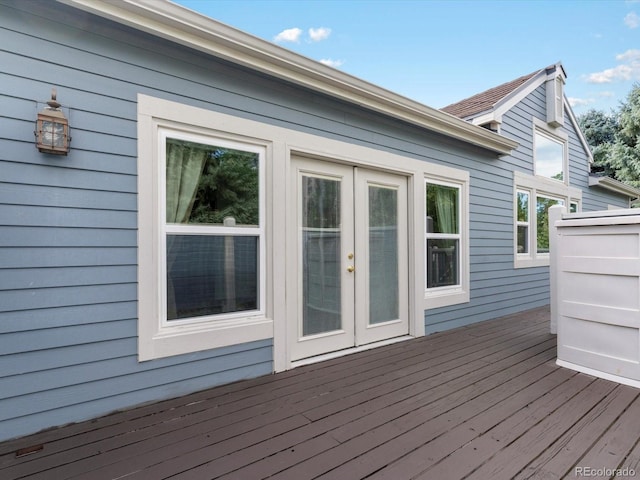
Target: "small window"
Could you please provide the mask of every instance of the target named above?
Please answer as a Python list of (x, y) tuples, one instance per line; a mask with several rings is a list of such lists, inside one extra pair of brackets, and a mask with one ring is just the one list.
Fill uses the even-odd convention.
[(428, 181), (426, 185), (426, 230), (425, 234), (427, 254), (427, 277), (426, 281), (427, 289), (456, 286), (460, 286), (460, 243), (461, 239), (460, 212), (460, 186), (435, 183)]
[(565, 182), (566, 178), (565, 169), (565, 144), (549, 136), (536, 131), (534, 140), (535, 150), (535, 175)]
[(570, 213), (577, 213), (579, 210), (579, 203), (577, 202), (571, 201), (570, 204)]
[(518, 190), (516, 199), (517, 229), (517, 254), (529, 254), (529, 238), (530, 234), (529, 213), (529, 203), (530, 193), (527, 191), (522, 191)]

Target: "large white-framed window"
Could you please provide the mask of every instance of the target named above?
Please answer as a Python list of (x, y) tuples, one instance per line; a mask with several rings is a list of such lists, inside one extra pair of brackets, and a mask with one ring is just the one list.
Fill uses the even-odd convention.
[(568, 172), (568, 150), (567, 152), (568, 137), (563, 132), (553, 132), (546, 127), (544, 123), (534, 118), (534, 132), (533, 137), (534, 159), (534, 175), (541, 177), (548, 178), (569, 185)]
[(162, 326), (208, 322), (220, 322), (249, 315), (264, 315), (264, 222), (264, 182), (265, 148), (213, 136), (189, 133), (162, 127), (158, 129), (159, 173), (160, 196), (165, 200), (160, 202), (160, 217), (164, 219), (161, 236), (161, 271), (160, 281)]
[(528, 175), (514, 171), (514, 268), (523, 268), (549, 265), (549, 226), (548, 209), (554, 205), (569, 205), (572, 211), (578, 211), (582, 200), (582, 190), (570, 187), (551, 179)]
[[(266, 164), (271, 151), (269, 142), (213, 128), (219, 124), (216, 113), (185, 107), (183, 112), (161, 109), (163, 102), (144, 96), (139, 106), (139, 148), (138, 169), (139, 229), (138, 271), (139, 311), (138, 333), (139, 357), (141, 361), (204, 350), (273, 337), (272, 321), (267, 316)], [(155, 109), (156, 101), (159, 105), (156, 118), (146, 111)]]
[(468, 179), (435, 177), (425, 177), (425, 231), (424, 235), (425, 255), (425, 298), (431, 308), (469, 302), (469, 291), (468, 216)]

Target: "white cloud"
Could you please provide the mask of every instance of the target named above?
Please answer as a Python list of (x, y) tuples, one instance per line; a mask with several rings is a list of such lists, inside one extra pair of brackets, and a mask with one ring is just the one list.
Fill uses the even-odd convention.
[(309, 28), (308, 33), (311, 40), (315, 42), (321, 41), (327, 39), (331, 33), (331, 28), (319, 27), (321, 28)]
[(574, 108), (577, 107), (585, 106), (591, 104), (595, 102), (595, 100), (591, 99), (582, 99), (574, 97), (568, 97), (569, 104)]
[(332, 67), (337, 68), (344, 64), (344, 61), (342, 60), (325, 59), (321, 59), (319, 62)]
[(630, 12), (625, 16), (624, 21), (625, 25), (629, 28), (634, 29), (640, 26), (640, 16), (634, 12)]
[(290, 29), (286, 29), (284, 30), (274, 37), (274, 42), (280, 43), (281, 42), (299, 42), (300, 37), (303, 31), (299, 28), (292, 28)]
[(599, 92), (598, 94), (600, 97), (611, 98), (615, 96), (615, 93), (610, 91), (602, 91), (604, 92)]
[(598, 84), (607, 83), (611, 83), (615, 81), (626, 81), (636, 79), (640, 79), (640, 50), (634, 49), (630, 49), (623, 53), (616, 56), (616, 60), (623, 63), (615, 67), (603, 70), (603, 71), (589, 74), (585, 80), (589, 83), (594, 83)]
[(616, 60), (621, 61), (627, 61), (631, 63), (638, 62), (640, 62), (640, 50), (636, 49), (631, 49), (624, 52), (626, 53), (616, 55)]

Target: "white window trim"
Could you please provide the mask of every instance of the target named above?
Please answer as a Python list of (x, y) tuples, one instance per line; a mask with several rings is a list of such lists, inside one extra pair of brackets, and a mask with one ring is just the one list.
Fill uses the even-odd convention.
[[(533, 176), (515, 171), (514, 176), (513, 213), (514, 217), (513, 227), (514, 241), (513, 251), (514, 255), (514, 268), (524, 268), (548, 266), (550, 262), (548, 253), (537, 253), (536, 248), (537, 230), (536, 211), (537, 197), (544, 197), (562, 200), (566, 206), (576, 202), (580, 211), (582, 200), (582, 190), (564, 184), (558, 181), (544, 177)], [(517, 248), (517, 191), (525, 191), (529, 193), (529, 210), (528, 214), (529, 236), (529, 252), (525, 254), (518, 253)]]
[[(564, 132), (550, 129), (547, 124), (536, 118), (533, 118), (533, 141), (532, 145), (533, 151), (533, 167), (534, 175), (560, 184), (569, 185), (569, 173), (568, 150), (568, 135)], [(536, 133), (546, 137), (551, 140), (561, 144), (563, 151), (563, 180), (561, 181), (542, 176), (537, 175), (536, 144)]]
[[(470, 279), (469, 273), (470, 269), (469, 242), (469, 172), (457, 171), (446, 172), (446, 175), (438, 175), (430, 171), (424, 178), (424, 199), (423, 203), (425, 210), (424, 247), (425, 251), (424, 278), (424, 287), (425, 308), (430, 309), (470, 302)], [(434, 184), (457, 188), (459, 192), (458, 210), (459, 220), (459, 234), (439, 234), (426, 232), (426, 190), (427, 184)], [(426, 248), (427, 238), (458, 239), (459, 245), (458, 285), (427, 288), (427, 259)]]
[[(138, 292), (139, 311), (138, 332), (139, 360), (143, 361), (269, 338), (273, 336), (273, 321), (267, 317), (266, 259), (268, 254), (266, 250), (265, 167), (271, 148), (269, 143), (258, 139), (246, 138), (224, 131), (222, 123), (212, 111), (201, 115), (185, 115), (181, 112), (162, 109), (163, 101), (139, 95), (138, 134), (138, 222), (139, 226), (138, 243)], [(229, 232), (223, 227), (215, 227), (215, 232), (211, 232), (211, 227), (171, 225), (165, 223), (165, 192), (164, 143), (167, 136), (187, 140), (256, 152), (260, 154), (260, 226), (256, 228), (235, 227)], [(226, 233), (237, 235), (245, 234), (259, 237), (259, 306), (257, 310), (166, 322), (166, 233), (179, 231), (222, 235)]]

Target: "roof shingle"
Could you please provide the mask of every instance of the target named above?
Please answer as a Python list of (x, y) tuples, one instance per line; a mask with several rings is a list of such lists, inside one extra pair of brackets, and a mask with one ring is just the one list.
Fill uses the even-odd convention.
[(495, 104), (540, 72), (540, 69), (527, 75), (522, 76), (514, 80), (492, 88), (468, 98), (449, 105), (441, 109), (442, 111), (464, 119), (489, 110), (493, 108)]

